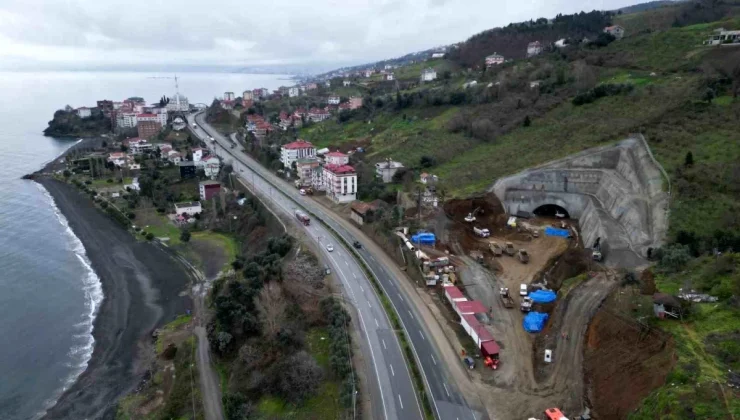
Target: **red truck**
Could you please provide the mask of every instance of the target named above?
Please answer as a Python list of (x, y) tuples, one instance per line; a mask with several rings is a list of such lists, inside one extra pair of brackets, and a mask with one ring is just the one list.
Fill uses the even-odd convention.
[(304, 212), (300, 210), (296, 210), (295, 213), (296, 218), (302, 223), (306, 226), (310, 226), (310, 219), (308, 215)]

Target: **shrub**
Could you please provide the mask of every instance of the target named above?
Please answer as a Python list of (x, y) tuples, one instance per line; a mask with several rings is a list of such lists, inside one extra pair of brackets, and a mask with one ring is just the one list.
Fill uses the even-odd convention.
[(145, 238), (149, 241), (153, 240), (154, 238), (154, 234), (150, 232), (148, 233), (146, 233)]
[(323, 380), (323, 373), (320, 367), (314, 359), (306, 351), (299, 351), (285, 360), (282, 367), (276, 384), (277, 390), (285, 400), (298, 404), (304, 401), (314, 394)]
[(669, 271), (678, 271), (687, 263), (691, 260), (690, 250), (688, 246), (679, 244), (672, 244), (660, 249), (660, 266)]
[(183, 230), (180, 234), (180, 240), (183, 242), (189, 242), (189, 241), (191, 238), (191, 233), (187, 230)]

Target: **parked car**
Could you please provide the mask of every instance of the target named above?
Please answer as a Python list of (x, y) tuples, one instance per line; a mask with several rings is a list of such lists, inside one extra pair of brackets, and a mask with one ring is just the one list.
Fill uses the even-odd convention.
[(520, 296), (527, 296), (528, 294), (528, 286), (526, 283), (522, 283), (521, 285), (520, 283), (520, 293), (519, 291)]
[(328, 244), (326, 247), (327, 251), (332, 252), (333, 252), (334, 248), (332, 244)]
[(469, 369), (474, 369), (475, 365), (475, 363), (473, 359), (471, 357), (467, 356), (464, 359), (465, 364), (467, 365)]
[(299, 192), (300, 195), (306, 195), (306, 193), (305, 189), (300, 189)]

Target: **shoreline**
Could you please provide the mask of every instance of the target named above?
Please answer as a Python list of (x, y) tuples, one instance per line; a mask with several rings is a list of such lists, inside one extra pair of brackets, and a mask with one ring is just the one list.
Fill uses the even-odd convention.
[(73, 384), (63, 391), (53, 406), (47, 409), (43, 418), (114, 418), (117, 401), (136, 388), (148, 369), (149, 362), (155, 357), (151, 344), (154, 330), (192, 308), (192, 302), (187, 293), (191, 275), (172, 254), (152, 243), (140, 242), (127, 231), (99, 210), (87, 196), (68, 184), (38, 174), (48, 170), (62, 155), (51, 162), (31, 177), (53, 198), (54, 205), (66, 220), (69, 228), (82, 245), (95, 275), (99, 278), (103, 294), (92, 323), (93, 350), (86, 367), (76, 378)]

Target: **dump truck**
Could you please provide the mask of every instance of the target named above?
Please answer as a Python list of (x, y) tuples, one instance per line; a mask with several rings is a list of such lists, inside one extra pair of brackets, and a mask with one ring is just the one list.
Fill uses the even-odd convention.
[(520, 249), (517, 254), (518, 258), (521, 263), (526, 264), (528, 263), (530, 258), (526, 250), (524, 249)]
[(473, 227), (473, 230), (476, 235), (482, 237), (488, 237), (490, 236), (490, 232), (489, 229), (485, 228)]
[(489, 242), (489, 248), (492, 253), (493, 253), (494, 257), (502, 256), (503, 254), (503, 249), (499, 244), (495, 242), (491, 242), (490, 244)]
[(499, 295), (502, 302), (505, 308), (509, 309), (513, 308), (514, 304), (514, 302), (509, 293), (509, 289), (507, 288), (500, 288), (500, 292)]
[(520, 311), (526, 313), (530, 312), (532, 307), (533, 302), (531, 298), (528, 296), (524, 296), (521, 301), (520, 306)]
[(598, 236), (592, 248), (592, 259), (595, 261), (599, 262), (603, 260), (603, 257), (601, 249), (601, 238), (599, 237)]
[(310, 219), (308, 215), (304, 212), (300, 210), (296, 210), (295, 213), (296, 218), (303, 224), (306, 226), (310, 226)]
[(508, 255), (513, 257), (516, 253), (516, 250), (512, 242), (507, 242), (505, 247), (504, 252)]

